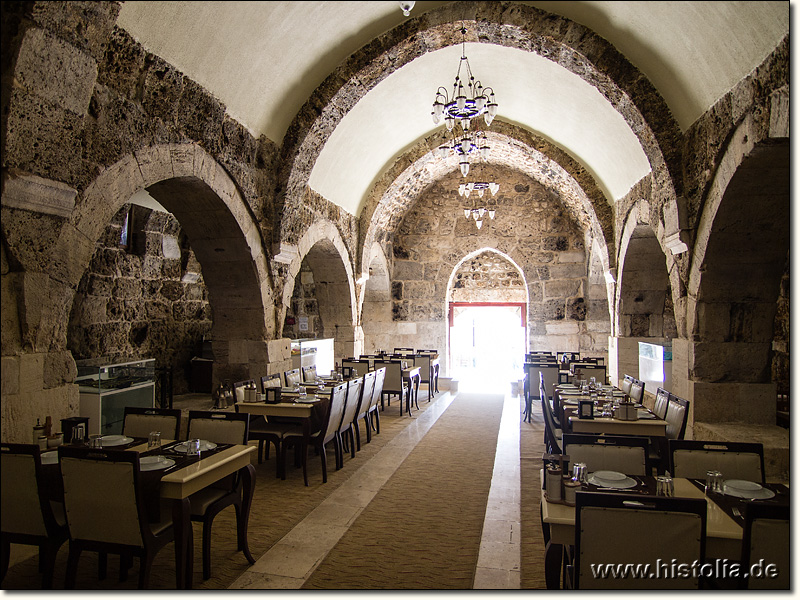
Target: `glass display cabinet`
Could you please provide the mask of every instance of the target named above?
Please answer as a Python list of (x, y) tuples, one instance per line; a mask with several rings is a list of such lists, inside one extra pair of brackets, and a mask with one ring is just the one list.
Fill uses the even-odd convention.
[(122, 434), (124, 411), (126, 406), (153, 408), (155, 401), (155, 359), (145, 359), (131, 362), (111, 363), (103, 359), (91, 359), (77, 362), (78, 376), (75, 381), (79, 385), (80, 401), (80, 416), (89, 418), (88, 434)]
[(316, 366), (318, 375), (323, 376), (329, 375), (334, 368), (334, 342), (333, 338), (309, 339), (298, 339), (292, 340), (291, 345), (292, 367), (294, 369), (312, 366)]
[(672, 348), (670, 342), (656, 343), (639, 342), (639, 379), (645, 382), (645, 393), (656, 395), (658, 388), (662, 388), (668, 391), (672, 391), (671, 387), (672, 373)]

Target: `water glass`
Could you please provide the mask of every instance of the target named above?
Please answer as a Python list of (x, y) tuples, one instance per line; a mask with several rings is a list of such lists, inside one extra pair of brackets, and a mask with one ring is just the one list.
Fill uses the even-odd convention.
[(588, 481), (588, 471), (586, 463), (575, 463), (573, 466), (573, 480), (577, 482), (584, 483)]
[(668, 475), (657, 476), (657, 487), (656, 491), (658, 496), (665, 496), (670, 497), (674, 496), (674, 483), (672, 477)]
[(199, 457), (201, 452), (200, 449), (200, 439), (193, 439), (187, 441), (187, 455), (191, 457)]
[(91, 448), (96, 449), (102, 449), (103, 446), (102, 441), (102, 435), (92, 435), (90, 437), (89, 444)]
[(705, 489), (706, 493), (712, 492), (713, 493), (723, 493), (723, 476), (721, 472), (717, 470), (709, 470), (706, 474), (706, 482)]
[(156, 449), (161, 446), (161, 431), (153, 431), (149, 433), (148, 440), (148, 450)]
[(72, 431), (72, 436), (71, 443), (75, 445), (82, 445), (85, 440), (85, 427), (82, 423), (74, 427)]

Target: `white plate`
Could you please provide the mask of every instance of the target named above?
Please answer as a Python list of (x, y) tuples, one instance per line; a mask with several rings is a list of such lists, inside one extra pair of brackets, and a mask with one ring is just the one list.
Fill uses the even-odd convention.
[[(201, 452), (215, 449), (217, 446), (217, 444), (204, 440), (200, 440), (200, 448)], [(186, 441), (177, 445), (173, 448), (176, 452), (181, 453), (187, 453), (188, 449)]]
[(619, 472), (609, 471), (599, 471), (592, 473), (595, 478), (609, 482), (613, 482), (625, 480), (627, 478), (625, 474)]
[(57, 451), (46, 452), (41, 454), (41, 463), (47, 465), (54, 464), (58, 464), (58, 455)]
[(167, 468), (175, 464), (174, 460), (161, 456), (146, 456), (140, 458), (140, 470), (145, 471), (158, 470)]
[(743, 480), (725, 480), (725, 485), (736, 490), (744, 492), (749, 492), (761, 490), (762, 486), (759, 484), (754, 482)]
[(101, 438), (103, 447), (110, 447), (128, 444), (134, 441), (133, 438), (127, 437), (123, 435), (106, 435)]
[(598, 478), (595, 473), (589, 478), (588, 482), (593, 485), (604, 488), (627, 489), (636, 487), (637, 483), (634, 479), (624, 476), (622, 480), (611, 481)]
[(729, 487), (726, 482), (724, 486), (724, 493), (727, 495), (750, 500), (764, 500), (772, 498), (776, 495), (774, 491), (765, 488), (749, 491), (744, 491)]

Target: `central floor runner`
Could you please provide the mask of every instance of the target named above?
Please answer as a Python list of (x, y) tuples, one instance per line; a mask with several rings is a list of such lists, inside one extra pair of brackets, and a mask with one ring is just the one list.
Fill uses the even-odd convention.
[(471, 589), (477, 562), (486, 507), (492, 478), (498, 434), (504, 399), (502, 395), (461, 393), (457, 397), (306, 582), (303, 589)]

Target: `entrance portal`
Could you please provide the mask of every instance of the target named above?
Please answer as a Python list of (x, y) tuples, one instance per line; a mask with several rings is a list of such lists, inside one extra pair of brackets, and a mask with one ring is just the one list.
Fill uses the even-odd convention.
[(450, 361), (452, 377), (458, 381), (460, 390), (505, 393), (509, 391), (511, 383), (522, 379), (525, 348), (525, 305), (504, 303), (450, 303)]

